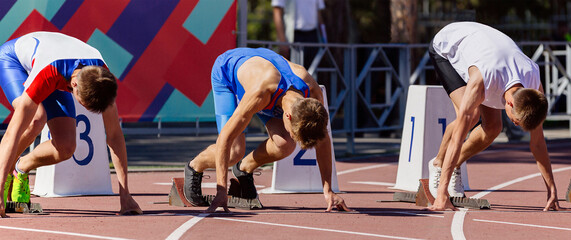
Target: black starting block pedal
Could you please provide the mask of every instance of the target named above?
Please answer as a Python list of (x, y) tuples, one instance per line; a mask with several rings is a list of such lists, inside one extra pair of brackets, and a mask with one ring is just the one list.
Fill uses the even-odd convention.
[[(243, 198), (231, 196), (228, 196), (227, 206), (230, 208), (235, 208), (251, 210), (256, 209), (261, 209), (264, 207), (261, 203), (258, 198), (250, 199)], [(209, 204), (211, 204), (211, 203), (215, 197), (215, 195), (205, 195), (206, 199)]]
[(450, 197), (452, 204), (456, 207), (470, 208), (477, 209), (490, 209), (491, 207), (490, 203), (485, 199), (480, 199), (461, 197)]
[[(479, 209), (490, 209), (491, 207), (490, 203), (485, 199), (481, 199), (461, 197), (450, 197), (450, 201), (455, 207), (459, 207)], [(423, 206), (427, 207), (433, 205), (435, 199), (430, 192), (428, 186), (429, 186), (428, 179), (420, 179), (420, 183), (418, 193), (417, 191), (416, 204), (418, 206)]]
[(417, 194), (416, 192), (395, 192), (393, 195), (393, 199), (391, 200), (377, 200), (377, 202), (404, 202), (415, 203)]
[(6, 213), (18, 213), (34, 215), (46, 215), (49, 213), (45, 213), (39, 203), (22, 203), (18, 202), (8, 201), (6, 204)]
[(566, 194), (566, 200), (567, 202), (571, 202), (571, 181), (570, 181)]
[(393, 196), (393, 201), (405, 202), (414, 203), (416, 202), (416, 196), (417, 194), (413, 192), (395, 192)]
[[(232, 196), (231, 193), (239, 193), (240, 191), (239, 185), (236, 179), (231, 179), (231, 183), (229, 189), (229, 195), (228, 197), (227, 206), (231, 208), (250, 209), (262, 209), (263, 207), (261, 203), (258, 198), (253, 199), (249, 199)], [(183, 190), (184, 186), (184, 178), (172, 178), (173, 184), (170, 191), (168, 196), (169, 200), (169, 205), (173, 206), (186, 207), (190, 207), (194, 206), (185, 198)], [(203, 197), (207, 200), (209, 206), (212, 201), (216, 195), (207, 195)]]
[[(228, 189), (228, 199), (227, 206), (231, 208), (248, 209), (248, 210), (257, 209), (262, 209), (263, 207), (258, 197), (254, 198), (242, 198), (242, 191), (241, 186), (238, 180), (234, 178), (230, 178), (230, 185)], [(209, 195), (205, 197), (207, 201), (210, 204), (214, 198), (214, 195)]]
[[(420, 179), (420, 183), (419, 187), (418, 192), (396, 192), (394, 193), (392, 202), (407, 202), (414, 203), (418, 206), (428, 207), (433, 205), (435, 199), (431, 194), (428, 188), (428, 179)], [(491, 207), (490, 203), (485, 199), (481, 199), (461, 197), (450, 197), (450, 200), (455, 207), (459, 207), (479, 209), (490, 209)], [(388, 202), (387, 200), (382, 202)]]
[(241, 188), (240, 184), (237, 179), (233, 178), (231, 178), (230, 181), (230, 185), (228, 189), (228, 195), (230, 196), (241, 197)]

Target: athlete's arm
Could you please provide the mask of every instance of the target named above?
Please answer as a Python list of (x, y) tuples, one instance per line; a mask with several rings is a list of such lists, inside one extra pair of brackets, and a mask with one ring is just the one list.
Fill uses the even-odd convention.
[(219, 207), (224, 207), (224, 211), (228, 211), (226, 206), (227, 198), (227, 189), (228, 167), (230, 156), (230, 150), (234, 141), (246, 128), (254, 114), (262, 110), (270, 101), (272, 92), (265, 88), (260, 87), (246, 92), (237, 107), (235, 111), (221, 130), (216, 142), (215, 164), (216, 168), (217, 189), (217, 193), (215, 198), (206, 212), (214, 212)]
[[(543, 132), (542, 124), (537, 127), (537, 128), (530, 131), (530, 139), (529, 146), (532, 153), (537, 163), (537, 165), (546, 185), (547, 191), (547, 204), (543, 210), (547, 211), (551, 209), (556, 210), (561, 210), (558, 203), (557, 192), (552, 171), (552, 168)], [(543, 93), (543, 89), (544, 88), (540, 87), (539, 91)]]
[(453, 130), (451, 138), (442, 166), (440, 181), (434, 205), (427, 209), (439, 211), (449, 208), (455, 210), (454, 206), (450, 203), (447, 192), (447, 187), (449, 183), (454, 166), (456, 166), (461, 151), (462, 145), (471, 127), (470, 125), (474, 120), (474, 119), (479, 117), (477, 109), (484, 100), (485, 98), (485, 89), (482, 76), (480, 72), (476, 67), (472, 66), (469, 70), (469, 76), (470, 80), (468, 82), (458, 110), (457, 117), (455, 121), (457, 125)]
[[(316, 150), (316, 156), (323, 186), (324, 195), (328, 206), (326, 211), (330, 211), (335, 206), (338, 210), (351, 211), (344, 202), (344, 200), (332, 191), (331, 175), (332, 173), (332, 145), (330, 136), (328, 131), (327, 136), (319, 142), (315, 148)], [(300, 65), (289, 62), (292, 71), (308, 85), (310, 92), (310, 97), (319, 100), (323, 105), (324, 103), (323, 94), (319, 85), (307, 71)]]
[[(7, 174), (13, 170), (12, 167), (14, 165), (17, 158), (18, 144), (22, 135), (32, 120), (38, 108), (38, 104), (31, 99), (25, 91), (21, 96), (15, 99), (13, 103), (14, 113), (9, 123), (0, 143), (0, 180), (2, 183), (6, 181)], [(0, 201), (0, 217), (6, 217), (5, 212), (3, 198)], [(0, 189), (4, 192), (4, 184), (1, 184)]]
[(106, 109), (102, 114), (106, 135), (106, 140), (110, 150), (111, 158), (115, 168), (119, 184), (120, 205), (121, 204), (120, 214), (143, 214), (138, 204), (132, 197), (128, 188), (128, 161), (125, 141), (123, 133), (120, 126), (119, 118), (116, 103)]
[[(276, 7), (273, 7), (273, 20), (275, 25), (277, 37), (277, 41), (285, 43), (286, 42), (287, 42), (285, 30), (285, 26), (283, 18), (284, 14), (284, 9), (281, 7)], [(280, 55), (285, 56), (283, 57), (289, 58), (289, 46), (287, 45), (279, 45), (279, 51)]]

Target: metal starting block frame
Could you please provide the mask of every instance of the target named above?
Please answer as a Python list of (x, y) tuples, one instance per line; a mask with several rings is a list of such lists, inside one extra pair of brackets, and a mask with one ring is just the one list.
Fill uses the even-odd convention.
[(49, 213), (44, 213), (43, 209), (39, 203), (23, 203), (11, 201), (6, 202), (6, 213), (19, 213), (33, 215), (46, 215)]
[[(173, 206), (186, 207), (194, 207), (186, 198), (183, 191), (184, 185), (184, 178), (172, 178), (173, 184), (170, 191), (168, 196), (169, 200), (169, 205)], [(262, 209), (263, 205), (261, 203), (258, 198), (252, 199), (248, 199), (229, 195), (228, 198), (227, 205), (229, 208), (250, 209), (248, 210), (257, 209)], [(216, 195), (206, 195), (204, 198), (210, 205)], [(231, 178), (231, 184), (230, 189), (236, 189), (233, 186), (235, 180)]]
[[(418, 192), (395, 192), (393, 196), (393, 201), (398, 202), (407, 202), (414, 203), (418, 206), (428, 207), (433, 205), (435, 198), (431, 194), (428, 187), (428, 179), (420, 179), (420, 184)], [(478, 209), (490, 209), (491, 207), (490, 203), (485, 199), (481, 199), (461, 197), (450, 197), (450, 200), (455, 207), (460, 207)]]
[[(249, 199), (231, 196), (228, 196), (227, 206), (230, 208), (249, 209), (247, 210), (258, 209), (262, 209), (263, 207), (261, 203), (258, 198), (253, 199)], [(208, 203), (211, 204), (211, 203), (215, 197), (215, 195), (206, 195), (205, 197)]]

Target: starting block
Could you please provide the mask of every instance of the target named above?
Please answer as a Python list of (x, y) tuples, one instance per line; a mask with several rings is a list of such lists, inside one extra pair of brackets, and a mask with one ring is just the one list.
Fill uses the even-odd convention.
[[(456, 113), (453, 105), (442, 86), (431, 86), (413, 85), (409, 87), (406, 106), (405, 119), (403, 125), (402, 138), (400, 150), (396, 182), (393, 188), (412, 192), (417, 190), (419, 181), (421, 179), (429, 177), (428, 166), (428, 162), (437, 155), (444, 134), (447, 126), (456, 119)], [(462, 177), (462, 181), (465, 190), (470, 190), (466, 163), (463, 163), (460, 168)]]
[(173, 206), (188, 207), (192, 207), (193, 205), (188, 201), (184, 195), (183, 189), (184, 187), (184, 178), (172, 178), (173, 185), (172, 186), (170, 192), (168, 196), (169, 200), (169, 205)]
[[(252, 199), (248, 199), (237, 197), (232, 196), (228, 196), (227, 206), (230, 208), (235, 208), (251, 210), (254, 209), (262, 209), (263, 207), (261, 203), (258, 198)], [(205, 197), (207, 202), (210, 204), (214, 200), (215, 196), (216, 195), (206, 195)]]
[[(490, 209), (491, 207), (490, 203), (485, 199), (480, 199), (461, 197), (450, 197), (450, 200), (455, 207), (459, 207), (479, 209)], [(429, 190), (429, 179), (420, 179), (420, 184), (419, 189), (416, 195), (416, 202), (415, 200), (417, 206), (423, 206), (428, 207), (433, 205), (435, 199), (432, 195)]]
[(6, 204), (6, 213), (18, 213), (34, 215), (46, 215), (49, 213), (44, 213), (43, 209), (39, 203), (22, 203), (18, 202), (8, 201)]
[[(420, 183), (419, 188), (417, 193), (409, 192), (395, 192), (393, 196), (393, 201), (398, 202), (407, 202), (414, 203), (418, 206), (428, 207), (433, 205), (435, 198), (431, 194), (428, 188), (428, 179), (419, 179)], [(460, 207), (478, 209), (490, 209), (491, 207), (490, 203), (485, 199), (480, 199), (461, 197), (450, 197), (450, 200), (455, 207)]]
[[(237, 180), (231, 178), (230, 183), (227, 205), (229, 208), (250, 209), (248, 210), (257, 209), (262, 209), (263, 207), (261, 203), (258, 198), (253, 199), (249, 199), (238, 197), (231, 195), (234, 192), (236, 192), (237, 185)], [(194, 205), (188, 201), (184, 195), (184, 178), (172, 178), (173, 184), (170, 191), (168, 196), (169, 200), (169, 205), (173, 206), (188, 207), (193, 207)], [(210, 204), (216, 196), (214, 195), (207, 195), (203, 197)]]

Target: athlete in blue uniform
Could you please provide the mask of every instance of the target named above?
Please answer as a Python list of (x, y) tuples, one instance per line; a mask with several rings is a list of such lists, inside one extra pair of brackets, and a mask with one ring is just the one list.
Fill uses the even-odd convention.
[[(206, 212), (214, 212), (218, 206), (227, 211), (227, 170), (229, 165), (234, 165), (232, 171), (237, 178), (242, 188), (240, 197), (252, 199), (258, 196), (254, 185), (252, 172), (259, 166), (285, 158), (295, 150), (297, 141), (303, 149), (315, 147), (328, 211), (335, 207), (339, 210), (349, 211), (343, 199), (335, 194), (331, 188), (331, 176), (332, 168), (331, 143), (327, 130), (328, 115), (324, 106), (320, 87), (302, 66), (292, 63), (270, 50), (261, 48), (257, 49), (239, 48), (225, 52), (218, 57), (213, 67), (211, 78), (214, 95), (216, 119), (219, 135), (216, 144), (211, 145), (192, 160), (185, 168), (185, 196), (195, 206), (208, 206), (202, 197), (201, 187), (202, 173), (206, 168), (216, 168), (217, 184), (217, 195)], [(255, 113), (263, 121), (270, 137), (258, 146), (255, 150), (243, 158), (245, 151), (245, 129)]]

